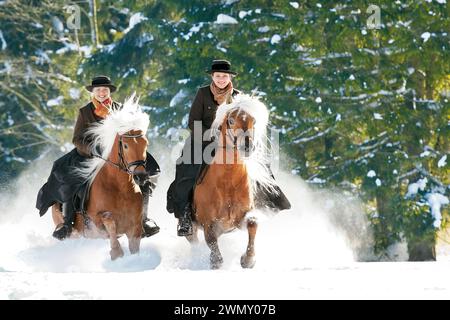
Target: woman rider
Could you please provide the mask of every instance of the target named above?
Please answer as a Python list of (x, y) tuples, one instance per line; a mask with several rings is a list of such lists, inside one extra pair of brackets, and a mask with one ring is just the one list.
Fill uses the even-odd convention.
[[(211, 76), (211, 84), (203, 87), (199, 88), (192, 104), (189, 116), (189, 128), (191, 132), (191, 136), (186, 142), (182, 157), (177, 161), (175, 181), (170, 185), (167, 195), (167, 210), (178, 218), (177, 236), (187, 236), (192, 234), (192, 222), (191, 218), (192, 210), (192, 198), (193, 188), (196, 182), (197, 177), (205, 163), (205, 159), (203, 159), (203, 150), (212, 142), (208, 140), (204, 141), (203, 133), (210, 129), (215, 117), (218, 107), (223, 103), (231, 103), (234, 96), (241, 92), (233, 87), (232, 78), (238, 74), (232, 70), (230, 62), (226, 60), (214, 60), (209, 70), (205, 71)], [(258, 201), (259, 203), (277, 210), (290, 209), (290, 204), (288, 200), (277, 186), (278, 195), (272, 194), (266, 194), (262, 191), (257, 193), (262, 195), (263, 200)], [(199, 122), (201, 130), (201, 135), (194, 131), (196, 122)], [(202, 151), (201, 162), (194, 160), (199, 158), (194, 152)], [(195, 144), (199, 144), (202, 143), (202, 148), (195, 148)], [(186, 157), (186, 153), (191, 155), (191, 157)]]
[[(85, 182), (78, 179), (73, 174), (69, 174), (71, 165), (77, 167), (86, 159), (98, 155), (102, 155), (100, 149), (92, 153), (89, 146), (90, 140), (86, 133), (91, 124), (101, 121), (109, 114), (109, 110), (114, 109), (121, 108), (120, 104), (112, 100), (111, 95), (116, 89), (109, 78), (105, 76), (98, 76), (93, 79), (91, 85), (85, 87), (91, 94), (92, 98), (90, 103), (80, 109), (73, 136), (73, 143), (76, 148), (55, 162), (52, 172), (48, 181), (42, 188), (39, 193), (36, 207), (40, 210), (42, 216), (48, 209), (52, 205), (57, 202), (63, 203), (62, 209), (64, 217), (64, 223), (57, 226), (53, 233), (53, 237), (62, 240), (70, 236), (75, 218), (75, 212), (82, 209), (80, 191), (85, 186)], [(134, 180), (139, 183), (144, 200), (143, 227), (143, 232), (142, 236), (149, 237), (159, 232), (159, 228), (154, 222), (147, 218), (148, 203), (152, 190), (155, 186), (148, 177), (157, 175), (160, 171), (159, 166), (151, 155), (147, 153), (146, 169), (149, 176), (143, 181)]]

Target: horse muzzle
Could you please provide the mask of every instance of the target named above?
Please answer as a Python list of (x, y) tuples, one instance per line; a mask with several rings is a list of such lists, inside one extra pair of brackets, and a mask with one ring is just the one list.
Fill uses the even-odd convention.
[[(142, 160), (138, 160), (130, 163), (128, 163), (127, 168), (126, 168), (129, 174), (136, 175), (140, 175), (147, 174), (146, 171), (146, 162)], [(141, 170), (138, 170), (138, 168), (141, 168)]]

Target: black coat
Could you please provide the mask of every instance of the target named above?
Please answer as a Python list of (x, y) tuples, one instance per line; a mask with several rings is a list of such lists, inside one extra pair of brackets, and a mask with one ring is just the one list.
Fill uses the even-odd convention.
[[(215, 120), (216, 114), (219, 104), (215, 101), (209, 85), (199, 88), (192, 104), (191, 109), (189, 115), (189, 128), (193, 133), (194, 127), (194, 121), (202, 121), (202, 133), (211, 128), (213, 121)], [(240, 91), (236, 89), (233, 89), (232, 97), (240, 93)]]

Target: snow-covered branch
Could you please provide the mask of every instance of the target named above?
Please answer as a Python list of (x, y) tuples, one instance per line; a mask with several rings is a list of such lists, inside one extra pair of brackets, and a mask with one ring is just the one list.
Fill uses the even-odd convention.
[(308, 142), (314, 140), (323, 136), (327, 134), (334, 129), (331, 127), (313, 136), (303, 138), (299, 138), (293, 141), (294, 144), (296, 144)]
[(419, 164), (415, 164), (417, 165), (415, 166), (418, 172), (419, 172), (424, 176), (431, 180), (433, 182), (440, 187), (445, 188), (445, 187), (444, 183), (443, 183), (430, 173)]

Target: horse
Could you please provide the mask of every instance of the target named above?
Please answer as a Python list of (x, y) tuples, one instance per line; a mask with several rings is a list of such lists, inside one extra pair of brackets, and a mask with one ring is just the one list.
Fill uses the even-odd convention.
[[(142, 177), (145, 173), (146, 152), (148, 144), (146, 134), (149, 124), (149, 116), (142, 111), (133, 95), (119, 110), (114, 110), (102, 121), (92, 125), (86, 135), (93, 138), (90, 144), (91, 150), (101, 149), (101, 156), (94, 157), (87, 160), (81, 168), (75, 168), (75, 173), (85, 179), (89, 185), (89, 195), (85, 215), (77, 212), (71, 237), (83, 236), (87, 238), (109, 238), (111, 247), (110, 254), (112, 260), (122, 257), (124, 253), (118, 240), (119, 236), (123, 234), (127, 235), (130, 253), (134, 254), (139, 252), (142, 229), (143, 199), (139, 186), (135, 183), (133, 176)], [(58, 203), (52, 206), (52, 214), (55, 226), (64, 222), (61, 210), (61, 204)]]
[(270, 191), (274, 191), (273, 186), (274, 182), (267, 164), (266, 130), (268, 123), (269, 113), (265, 105), (256, 98), (245, 95), (238, 95), (231, 104), (219, 106), (216, 116), (211, 129), (214, 136), (219, 136), (214, 157), (206, 172), (196, 186), (193, 195), (193, 235), (187, 238), (192, 243), (198, 241), (197, 232), (199, 228), (203, 228), (206, 242), (211, 251), (210, 256), (210, 265), (212, 269), (219, 269), (223, 262), (218, 243), (218, 238), (223, 234), (238, 228), (246, 226), (249, 237), (246, 251), (241, 257), (240, 263), (243, 268), (253, 268), (256, 262), (255, 255), (255, 240), (258, 224), (256, 217), (247, 215), (255, 208), (254, 201), (258, 185)]

